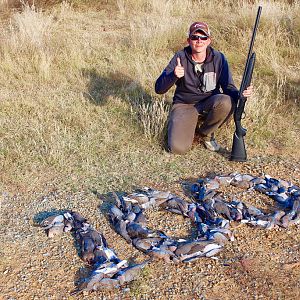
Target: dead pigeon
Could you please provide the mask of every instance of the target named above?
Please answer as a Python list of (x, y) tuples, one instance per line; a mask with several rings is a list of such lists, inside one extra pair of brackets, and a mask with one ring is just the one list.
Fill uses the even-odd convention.
[(145, 216), (141, 211), (140, 213), (136, 214), (136, 218), (135, 218), (134, 222), (137, 223), (142, 226), (146, 226), (147, 224), (147, 220)]
[(90, 264), (94, 261), (94, 250), (96, 246), (92, 238), (88, 237), (83, 237), (82, 239), (81, 250), (82, 260), (87, 263)]
[(131, 243), (131, 238), (127, 230), (127, 224), (129, 223), (126, 219), (125, 221), (121, 219), (122, 220), (116, 219), (114, 221), (113, 219), (113, 224), (112, 224), (116, 232), (122, 236), (128, 243)]
[(290, 212), (285, 214), (281, 219), (281, 226), (285, 228), (286, 228), (290, 225), (290, 221), (293, 219), (296, 214), (296, 212), (294, 211), (290, 211)]
[(53, 226), (63, 224), (64, 220), (64, 216), (61, 214), (57, 215), (53, 215), (48, 217), (42, 221), (40, 225), (44, 228), (42, 229), (48, 229), (52, 227)]
[(49, 228), (48, 228), (46, 232), (47, 232), (47, 236), (50, 238), (52, 238), (57, 235), (61, 235), (64, 231), (65, 226), (64, 223), (56, 223), (53, 225)]
[(209, 239), (213, 240), (213, 241), (222, 246), (226, 244), (228, 241), (227, 237), (220, 232), (216, 231), (217, 232), (211, 232), (209, 235)]
[(100, 282), (96, 282), (93, 286), (93, 290), (111, 290), (116, 289), (120, 287), (120, 283), (119, 280), (110, 278), (103, 278)]
[(233, 178), (230, 176), (222, 175), (224, 176), (216, 176), (214, 179), (218, 181), (220, 185), (227, 186), (225, 185), (230, 185), (231, 182)]
[(169, 263), (171, 262), (171, 258), (175, 256), (174, 252), (173, 252), (169, 250), (165, 250), (158, 248), (154, 247), (148, 254), (153, 260), (164, 260), (164, 262)]
[(281, 221), (280, 220), (285, 214), (285, 212), (281, 210), (278, 210), (280, 211), (276, 211), (273, 215), (271, 215), (269, 219), (269, 223), (266, 227), (266, 229), (273, 229), (276, 225), (283, 224), (279, 222)]
[(152, 242), (151, 240), (146, 238), (147, 239), (144, 239), (136, 238), (132, 240), (132, 244), (138, 249), (144, 252), (146, 252), (150, 249), (152, 248)]
[(180, 256), (181, 261), (186, 262), (190, 262), (201, 257), (211, 257), (215, 255), (221, 251), (223, 247), (220, 245), (215, 243), (211, 243), (202, 248), (204, 249), (190, 254), (184, 255), (181, 258)]
[(131, 211), (131, 212), (128, 213), (125, 218), (128, 222), (133, 222), (136, 218), (137, 217), (135, 213)]
[(220, 199), (214, 199), (213, 207), (216, 212), (220, 215), (221, 215), (225, 216), (228, 220), (232, 220), (230, 213), (230, 210), (228, 204), (227, 204), (223, 201)]
[(220, 184), (218, 180), (216, 179), (212, 179), (208, 178), (204, 180), (206, 189), (209, 190), (215, 190), (219, 188), (220, 186)]
[[(139, 205), (145, 204), (145, 203), (149, 202), (150, 199), (149, 198), (147, 195), (139, 193), (133, 193), (129, 195), (128, 195), (125, 199), (132, 202), (133, 203), (137, 203)], [(131, 201), (134, 200), (136, 201)]]
[(124, 215), (122, 211), (115, 205), (112, 205), (109, 210), (109, 212), (108, 212), (111, 218), (113, 218), (122, 219)]
[[(210, 241), (202, 241), (196, 240), (194, 241), (189, 241), (178, 244), (175, 253), (178, 256), (180, 256), (196, 252), (196, 250), (193, 251), (192, 249), (196, 249), (194, 247), (198, 246), (197, 250), (200, 247), (203, 250), (205, 246), (206, 246), (212, 242)], [(199, 252), (200, 250), (200, 249), (198, 250)]]
[(147, 238), (150, 232), (145, 228), (143, 227), (139, 224), (134, 222), (131, 222), (127, 224), (126, 229), (130, 238), (132, 239), (137, 238)]
[(130, 282), (136, 279), (139, 275), (142, 269), (148, 264), (149, 260), (145, 261), (145, 262), (128, 267), (121, 270), (114, 276), (119, 281), (120, 285)]

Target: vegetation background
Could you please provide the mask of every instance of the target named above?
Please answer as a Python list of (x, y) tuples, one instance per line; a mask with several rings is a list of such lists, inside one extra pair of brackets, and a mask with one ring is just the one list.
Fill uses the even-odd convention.
[[(288, 0), (276, 1), (235, 0), (213, 1), (191, 0), (187, 1), (173, 0), (86, 0), (52, 1), (40, 0), (25, 2), (0, 0), (0, 62), (0, 188), (3, 192), (1, 203), (1, 214), (5, 214), (8, 207), (4, 195), (22, 195), (23, 200), (12, 205), (23, 205), (15, 211), (21, 214), (25, 211), (30, 218), (41, 209), (77, 208), (81, 205), (75, 201), (60, 203), (60, 207), (54, 207), (54, 202), (45, 207), (32, 195), (51, 187), (69, 193), (97, 191), (100, 195), (115, 190), (131, 191), (135, 186), (155, 185), (162, 188), (175, 187), (180, 178), (195, 178), (209, 172), (234, 171), (242, 167), (238, 163), (228, 162), (227, 158), (214, 153), (210, 153), (200, 146), (196, 146), (185, 156), (170, 155), (164, 148), (166, 122), (172, 98), (173, 89), (163, 96), (154, 94), (154, 83), (174, 53), (186, 44), (186, 33), (189, 25), (196, 20), (206, 21), (210, 24), (213, 37), (213, 46), (224, 53), (228, 58), (237, 87), (241, 81), (258, 4), (263, 7), (261, 19), (254, 47), (257, 59), (253, 80), (256, 94), (247, 102), (246, 117), (242, 122), (248, 130), (246, 142), (251, 170), (257, 173), (262, 172), (277, 173), (266, 165), (272, 161), (276, 166), (286, 161), (289, 168), (284, 174), (291, 179), (297, 177), (292, 166), (299, 165), (300, 157), (300, 2)], [(231, 123), (218, 133), (218, 139), (224, 146), (231, 147), (233, 128)], [(254, 167), (260, 163), (264, 163), (263, 167)], [(3, 271), (6, 265), (2, 260)]]
[[(162, 137), (173, 90), (163, 97), (154, 94), (153, 87), (155, 81), (174, 53), (185, 45), (187, 28), (193, 20), (206, 20), (211, 26), (214, 47), (224, 52), (228, 59), (238, 87), (242, 75), (258, 4), (264, 6), (255, 46), (257, 61), (253, 82), (256, 94), (247, 104), (247, 116), (243, 122), (248, 130), (246, 141), (251, 158), (253, 149), (260, 153), (273, 150), (275, 154), (299, 156), (299, 101), (300, 59), (299, 44), (300, 26), (298, 1), (187, 1), (183, 6), (182, 1), (141, 0), (135, 1), (34, 1), (35, 5), (21, 4), (16, 8), (7, 8), (2, 20), (0, 54), (1, 97), (0, 136), (1, 182), (12, 189), (23, 187), (36, 189), (42, 182), (58, 177), (76, 186), (85, 183), (104, 190), (114, 188), (129, 188), (132, 182), (141, 183), (148, 179), (169, 181), (190, 168), (185, 162), (192, 161), (196, 165), (209, 155), (200, 146), (184, 157), (172, 157), (163, 150)], [(218, 134), (224, 145), (230, 147), (233, 125)], [(19, 2), (1, 0), (3, 9)]]

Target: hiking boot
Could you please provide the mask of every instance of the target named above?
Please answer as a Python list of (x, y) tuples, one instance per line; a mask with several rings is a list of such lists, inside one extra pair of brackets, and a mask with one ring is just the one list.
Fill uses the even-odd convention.
[(220, 146), (217, 142), (215, 138), (214, 137), (213, 135), (212, 137), (208, 137), (202, 138), (202, 142), (204, 145), (208, 150), (216, 152), (220, 150), (221, 147)]

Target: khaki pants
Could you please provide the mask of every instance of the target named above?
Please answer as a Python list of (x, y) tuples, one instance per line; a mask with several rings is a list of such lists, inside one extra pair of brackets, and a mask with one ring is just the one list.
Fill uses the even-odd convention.
[[(210, 97), (204, 101), (194, 104), (185, 104), (179, 103), (173, 105), (170, 113), (168, 125), (168, 147), (171, 152), (177, 154), (184, 154), (191, 148), (195, 134), (196, 129), (199, 134), (204, 137), (209, 137), (223, 124), (229, 119), (234, 109), (234, 105), (230, 96), (222, 94), (218, 94)], [(204, 120), (201, 126), (197, 128), (199, 117)]]

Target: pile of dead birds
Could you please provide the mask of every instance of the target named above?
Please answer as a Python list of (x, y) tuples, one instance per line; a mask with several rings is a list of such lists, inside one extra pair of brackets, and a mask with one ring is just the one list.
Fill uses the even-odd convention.
[[(109, 209), (108, 218), (112, 226), (118, 234), (135, 247), (150, 256), (150, 261), (157, 259), (162, 259), (167, 262), (179, 263), (193, 261), (201, 257), (213, 257), (222, 250), (223, 246), (230, 240), (235, 240), (230, 227), (230, 221), (240, 222), (269, 229), (279, 226), (284, 227), (300, 223), (300, 188), (291, 183), (266, 176), (263, 178), (234, 173), (228, 175), (219, 175), (212, 178), (202, 178), (190, 186), (191, 201), (188, 202), (169, 192), (154, 190), (150, 188), (144, 188), (124, 196), (113, 193), (116, 202)], [(74, 212), (67, 212), (61, 215), (51, 217), (45, 220), (42, 225), (47, 231), (49, 236), (66, 231), (72, 231), (81, 248), (81, 255), (83, 260), (93, 266), (94, 270), (91, 275), (78, 290), (93, 290), (109, 288), (116, 288), (134, 279), (142, 268), (149, 260), (144, 263), (128, 267), (126, 260), (119, 260), (113, 250), (109, 249), (103, 235), (92, 228), (83, 217)], [(147, 222), (144, 211), (152, 207), (158, 207), (191, 219), (197, 230), (197, 237), (189, 240), (176, 240), (168, 237), (164, 232), (147, 228)], [(226, 201), (218, 190), (221, 185), (230, 185), (245, 189), (250, 189), (258, 191), (269, 196), (277, 202), (279, 209), (272, 213), (266, 213), (251, 205), (238, 200)]]
[(129, 266), (127, 260), (123, 260), (119, 259), (114, 251), (108, 247), (107, 243), (103, 235), (92, 227), (85, 218), (76, 212), (66, 211), (65, 213), (48, 217), (40, 224), (46, 231), (49, 238), (63, 233), (64, 232), (72, 232), (77, 244), (80, 248), (80, 255), (83, 261), (93, 268), (91, 275), (83, 280), (72, 293), (73, 294), (84, 291), (112, 289), (117, 288), (135, 279), (139, 274), (142, 268), (147, 264), (149, 259), (142, 263)]

